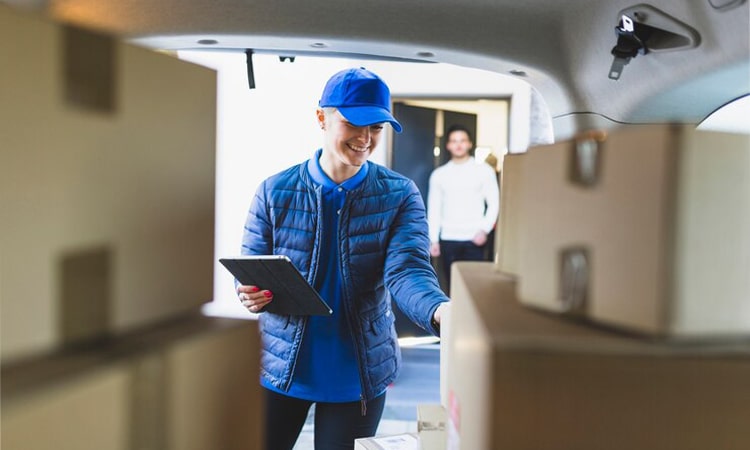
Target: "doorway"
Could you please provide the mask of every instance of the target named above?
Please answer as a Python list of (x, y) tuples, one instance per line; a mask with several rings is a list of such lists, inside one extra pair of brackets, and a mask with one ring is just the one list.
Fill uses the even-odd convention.
[[(420, 99), (396, 101), (393, 106), (394, 114), (403, 126), (403, 133), (394, 134), (389, 153), (388, 164), (390, 168), (413, 180), (419, 189), (425, 205), (429, 191), (429, 179), (433, 170), (450, 160), (450, 155), (445, 149), (446, 132), (452, 125), (460, 125), (469, 130), (474, 142), (473, 155), (482, 160), (489, 159), (497, 171), (498, 165), (494, 162), (501, 159), (507, 147), (508, 137), (508, 121), (509, 99), (480, 100), (476, 99), (460, 100), (433, 100)], [(400, 337), (413, 337), (426, 336), (428, 333), (415, 325), (395, 306), (394, 310), (397, 331)], [(438, 275), (439, 282), (444, 291), (447, 284), (444, 278), (441, 258), (432, 258), (433, 267)], [(494, 248), (492, 232), (487, 248)]]

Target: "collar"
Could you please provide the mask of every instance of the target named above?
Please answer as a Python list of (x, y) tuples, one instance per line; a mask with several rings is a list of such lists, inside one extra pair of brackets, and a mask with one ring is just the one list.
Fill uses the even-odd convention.
[(365, 163), (355, 175), (340, 184), (337, 184), (326, 175), (321, 166), (319, 160), (322, 153), (322, 149), (318, 149), (313, 157), (307, 163), (307, 170), (314, 183), (323, 187), (326, 192), (336, 188), (340, 187), (347, 191), (350, 191), (356, 188), (363, 182), (367, 175), (369, 168), (369, 163)]

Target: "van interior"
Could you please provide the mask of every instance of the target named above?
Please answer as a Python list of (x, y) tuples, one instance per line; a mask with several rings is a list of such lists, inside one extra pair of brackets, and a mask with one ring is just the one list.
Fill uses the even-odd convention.
[[(413, 448), (440, 449), (750, 448), (750, 280), (750, 62), (750, 6), (746, 0), (574, 0), (352, 1), (257, 0), (1, 0), (0, 5), (0, 291), (2, 447), (40, 449), (261, 449), (263, 417), (258, 379), (260, 342), (257, 319), (237, 302), (233, 280), (217, 260), (237, 253), (249, 201), (262, 179), (310, 156), (320, 135), (313, 120), (320, 87), (335, 70), (362, 65), (380, 74), (392, 87), (394, 113), (405, 124), (403, 135), (390, 132), (372, 159), (413, 179), (426, 197), (430, 171), (447, 160), (444, 132), (451, 123), (465, 123), (475, 133), (475, 157), (492, 162), (500, 182), (501, 208), (487, 262), (455, 264), (450, 313), (439, 340), (396, 316), (405, 358), (431, 353), (429, 369), (414, 365), (415, 387), (428, 382), (435, 409), (414, 406), (404, 429), (381, 429), (377, 436), (411, 436)], [(356, 448), (390, 448), (376, 438)]]

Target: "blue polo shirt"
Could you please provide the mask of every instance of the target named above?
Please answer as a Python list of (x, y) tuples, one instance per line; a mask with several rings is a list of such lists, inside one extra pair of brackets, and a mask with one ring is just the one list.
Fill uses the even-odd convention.
[(361, 394), (361, 383), (352, 334), (346, 318), (343, 302), (343, 284), (339, 251), (338, 228), (339, 211), (343, 208), (348, 192), (360, 185), (367, 175), (368, 169), (367, 163), (352, 177), (340, 184), (335, 184), (322, 170), (319, 160), (322, 150), (318, 150), (313, 158), (308, 161), (307, 170), (314, 183), (322, 187), (322, 241), (320, 247), (320, 258), (314, 286), (333, 311), (332, 316), (310, 316), (305, 329), (290, 389), (285, 393), (273, 387), (267, 382), (263, 382), (264, 387), (286, 395), (310, 401), (321, 402), (348, 402), (360, 400)]

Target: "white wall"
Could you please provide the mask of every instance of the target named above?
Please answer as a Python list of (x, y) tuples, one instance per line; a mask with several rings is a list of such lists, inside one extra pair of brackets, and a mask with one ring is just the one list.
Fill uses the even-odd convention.
[[(325, 82), (336, 71), (354, 66), (364, 66), (381, 76), (389, 85), (394, 97), (425, 96), (447, 97), (452, 96), (493, 97), (512, 96), (510, 116), (511, 124), (510, 149), (522, 149), (527, 146), (529, 133), (529, 89), (527, 84), (511, 77), (473, 69), (441, 64), (422, 64), (328, 58), (298, 57), (294, 63), (281, 63), (275, 55), (253, 55), (256, 89), (248, 90), (245, 55), (241, 53), (209, 52), (179, 52), (180, 57), (215, 69), (218, 73), (218, 95), (216, 221), (216, 258), (239, 254), (245, 216), (257, 186), (268, 176), (306, 159), (320, 146), (321, 137), (314, 113)], [(218, 262), (215, 268), (214, 303), (206, 306), (208, 314), (250, 316), (236, 300), (232, 278)], [(370, 160), (385, 164), (387, 138)]]

